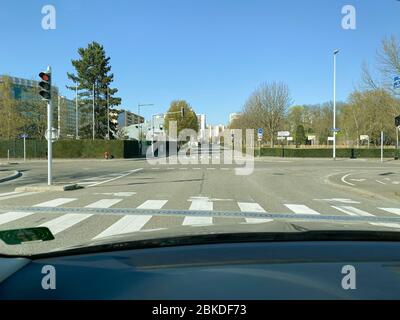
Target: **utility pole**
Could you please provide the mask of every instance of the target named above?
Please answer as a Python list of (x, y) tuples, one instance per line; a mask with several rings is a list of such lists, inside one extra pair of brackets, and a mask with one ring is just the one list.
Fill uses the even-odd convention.
[(336, 57), (339, 52), (339, 50), (335, 50), (334, 53), (334, 67), (333, 78), (334, 76), (333, 83), (334, 81), (333, 98), (333, 160), (336, 160), (336, 115)]
[(93, 93), (92, 110), (92, 137), (94, 141), (95, 139), (95, 83), (93, 83)]
[(107, 135), (109, 141), (110, 139), (110, 124), (109, 107), (109, 89), (107, 86)]
[(79, 139), (79, 124), (78, 107), (78, 85), (76, 85), (76, 97), (75, 101), (76, 105), (75, 108), (76, 114), (75, 116), (76, 120), (75, 118), (76, 124), (75, 132), (76, 136), (76, 139)]

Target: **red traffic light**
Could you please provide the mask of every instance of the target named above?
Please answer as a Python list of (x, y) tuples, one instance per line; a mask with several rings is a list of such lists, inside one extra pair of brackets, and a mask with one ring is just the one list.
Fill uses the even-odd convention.
[(39, 75), (40, 78), (44, 81), (49, 82), (50, 80), (50, 74), (43, 72), (42, 71)]

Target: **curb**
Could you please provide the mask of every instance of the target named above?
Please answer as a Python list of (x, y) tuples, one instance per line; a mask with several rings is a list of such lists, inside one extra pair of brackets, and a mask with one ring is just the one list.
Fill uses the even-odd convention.
[(3, 178), (0, 178), (0, 183), (8, 181), (13, 180), (23, 175), (22, 174), (20, 171), (13, 171), (15, 172), (11, 175)]
[(54, 185), (50, 186), (46, 185), (31, 185), (19, 187), (18, 187), (14, 190), (17, 192), (51, 192), (70, 191), (84, 188), (76, 184), (66, 184), (64, 185)]

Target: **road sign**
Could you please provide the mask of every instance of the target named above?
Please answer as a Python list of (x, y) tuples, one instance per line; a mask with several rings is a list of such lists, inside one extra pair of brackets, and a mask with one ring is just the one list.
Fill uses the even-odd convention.
[(333, 128), (332, 127), (331, 132), (336, 132), (337, 133), (341, 131), (339, 128)]
[[(52, 128), (52, 142), (56, 141), (57, 139), (58, 141), (59, 135), (58, 130), (56, 128)], [(50, 131), (46, 130), (45, 135), (46, 140), (49, 140), (49, 132)]]
[(278, 133), (278, 137), (288, 137), (290, 136), (290, 132), (288, 131), (279, 131)]
[(394, 76), (394, 81), (393, 85), (394, 89), (396, 89), (400, 88), (400, 76), (396, 76), (395, 78)]
[(258, 130), (258, 138), (260, 141), (263, 137), (263, 130), (264, 129), (260, 128)]
[(285, 140), (285, 137), (281, 136), (278, 136), (277, 139), (278, 141), (282, 141)]
[(328, 137), (328, 141), (334, 141), (334, 137)]
[(311, 141), (316, 140), (316, 136), (314, 135), (309, 135), (308, 137), (308, 141)]
[(28, 134), (24, 134), (26, 133), (22, 134), (19, 136), (23, 139), (24, 139), (28, 138)]
[(294, 140), (293, 137), (287, 137), (287, 141), (293, 141)]

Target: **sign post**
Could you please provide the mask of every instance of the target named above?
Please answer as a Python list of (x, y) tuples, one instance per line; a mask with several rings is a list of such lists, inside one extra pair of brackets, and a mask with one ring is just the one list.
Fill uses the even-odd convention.
[(263, 130), (264, 129), (260, 128), (258, 130), (258, 136), (259, 152), (259, 157), (261, 157), (261, 144), (263, 137)]
[(381, 131), (381, 162), (383, 162), (384, 156), (384, 133), (385, 132)]
[(24, 134), (21, 135), (21, 138), (23, 138), (23, 150), (24, 162), (26, 162), (26, 139), (28, 136), (28, 135), (24, 133)]

